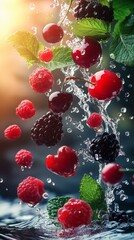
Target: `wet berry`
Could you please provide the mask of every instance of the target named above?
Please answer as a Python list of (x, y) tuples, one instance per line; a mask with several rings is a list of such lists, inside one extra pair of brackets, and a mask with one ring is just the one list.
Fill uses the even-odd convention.
[(50, 23), (46, 25), (43, 29), (43, 37), (46, 42), (51, 43), (55, 43), (60, 42), (63, 37), (64, 33), (62, 27), (54, 23)]
[(36, 178), (30, 176), (28, 177), (21, 182), (18, 186), (17, 191), (17, 195), (19, 199), (26, 203), (32, 205), (30, 206), (34, 206), (42, 200), (42, 196), (44, 193), (45, 192), (44, 187), (44, 183), (40, 180)]
[(102, 54), (102, 50), (100, 44), (95, 40), (91, 39), (87, 37), (86, 36), (83, 40), (82, 45), (79, 47), (74, 48), (72, 52), (72, 56), (75, 63), (81, 67), (86, 68), (88, 68), (97, 63), (99, 60)]
[(50, 62), (53, 58), (54, 55), (52, 50), (48, 48), (44, 49), (46, 50), (40, 50), (38, 53), (39, 59), (44, 62)]
[(65, 203), (63, 207), (58, 210), (58, 221), (62, 224), (64, 228), (74, 228), (83, 225), (87, 225), (91, 223), (92, 219), (92, 210), (89, 204), (86, 202), (82, 200), (78, 199), (71, 198), (67, 203)]
[(76, 19), (89, 18), (95, 18), (103, 20), (107, 22), (112, 22), (113, 18), (113, 10), (110, 8), (101, 4), (94, 0), (95, 1), (91, 0), (93, 1), (80, 0), (76, 6), (74, 10), (74, 16)]
[(122, 179), (124, 175), (124, 173), (119, 170), (123, 168), (119, 165), (115, 163), (110, 163), (106, 165), (102, 170), (102, 178), (103, 182), (110, 185), (114, 185), (119, 183)]
[(16, 115), (18, 116), (23, 120), (29, 119), (30, 118), (34, 116), (36, 111), (32, 102), (28, 100), (25, 100), (21, 101), (21, 102), (16, 109)]
[(76, 172), (76, 170), (78, 163), (78, 158), (76, 152), (71, 148), (67, 146), (63, 146), (59, 148), (57, 154), (55, 155), (47, 155), (45, 163), (46, 163), (46, 167), (51, 171), (61, 176), (67, 177), (74, 176)]
[(58, 113), (63, 113), (67, 111), (71, 105), (73, 100), (73, 95), (70, 93), (55, 91), (57, 92), (53, 92), (49, 97), (48, 103), (49, 107), (53, 112)]
[(4, 136), (9, 140), (13, 140), (19, 138), (21, 135), (21, 130), (19, 126), (15, 124), (14, 124), (12, 125), (11, 125), (4, 130)]
[(54, 113), (50, 112), (46, 113), (48, 114), (42, 116), (41, 118), (37, 119), (32, 129), (31, 130), (31, 137), (34, 142), (38, 145), (43, 145), (43, 144), (47, 146), (53, 146), (57, 144), (61, 139), (63, 134), (62, 125), (62, 117), (57, 114), (55, 115)]
[(51, 89), (52, 89), (54, 82), (54, 78), (52, 74), (48, 69), (44, 68), (38, 68), (36, 69), (32, 72), (32, 73), (29, 78), (29, 82), (31, 87), (35, 92), (40, 93), (45, 93), (49, 91)]
[(134, 222), (134, 220), (131, 215), (131, 214), (126, 213), (128, 212), (122, 211), (111, 211), (110, 210), (109, 214), (108, 218), (109, 216), (109, 221), (114, 221), (120, 223), (125, 223)]
[(110, 134), (106, 132), (102, 133), (104, 134), (100, 134), (95, 137), (91, 142), (89, 152), (90, 150), (90, 153), (93, 157), (95, 161), (97, 161), (101, 163), (107, 163), (114, 162), (116, 157), (118, 156), (120, 148), (119, 142), (116, 138), (115, 134)]
[(88, 118), (86, 122), (86, 124), (92, 128), (99, 128), (101, 125), (103, 120), (101, 114), (94, 112), (88, 117)]
[(91, 83), (89, 84), (88, 91), (90, 95), (98, 100), (102, 100), (107, 101), (112, 99), (116, 97), (120, 92), (122, 88), (122, 82), (121, 80), (115, 73), (108, 70), (102, 70), (100, 71), (95, 73), (92, 77), (90, 81)]
[(15, 156), (15, 160), (18, 165), (25, 168), (31, 167), (31, 166), (33, 162), (32, 154), (31, 152), (24, 149), (22, 149), (18, 151)]

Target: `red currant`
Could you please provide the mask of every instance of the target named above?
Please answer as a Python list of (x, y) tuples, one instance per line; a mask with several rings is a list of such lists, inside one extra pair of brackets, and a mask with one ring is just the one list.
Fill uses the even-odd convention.
[(88, 118), (86, 122), (87, 124), (88, 125), (92, 128), (99, 128), (101, 125), (103, 120), (101, 114), (95, 112), (91, 114)]
[(51, 43), (55, 43), (60, 42), (63, 37), (64, 33), (62, 27), (57, 25), (58, 24), (52, 23), (50, 23), (46, 25), (43, 29), (43, 37), (46, 42)]
[(102, 70), (98, 72), (97, 72), (93, 75), (91, 79), (91, 83), (89, 84), (88, 91), (90, 95), (98, 100), (103, 100), (107, 101), (112, 99), (116, 97), (120, 92), (122, 88), (122, 82), (121, 80), (115, 73), (108, 70)]
[(102, 173), (102, 179), (104, 182), (105, 183), (110, 185), (114, 185), (120, 182), (122, 179), (124, 175), (124, 173), (118, 170), (122, 169), (123, 168), (119, 165), (115, 163), (110, 163), (108, 164), (103, 168)]
[(72, 51), (72, 56), (75, 63), (80, 66), (84, 68), (88, 68), (97, 63), (97, 62), (100, 58), (102, 54), (102, 50), (100, 44), (95, 40), (91, 39), (87, 37), (86, 36), (83, 40), (82, 44), (80, 48), (78, 47), (74, 48), (73, 53)]
[(53, 56), (54, 55), (52, 50), (48, 48), (44, 49), (46, 50), (40, 50), (38, 53), (39, 59), (44, 62), (50, 62), (52, 60)]
[(72, 103), (73, 99), (73, 97), (71, 93), (60, 92), (56, 91), (58, 92), (53, 92), (49, 97), (48, 103), (49, 107), (53, 112), (57, 113), (61, 113), (67, 111)]

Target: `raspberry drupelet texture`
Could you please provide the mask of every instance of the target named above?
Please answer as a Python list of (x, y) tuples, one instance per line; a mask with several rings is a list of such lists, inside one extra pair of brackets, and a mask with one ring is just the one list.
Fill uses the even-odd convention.
[(68, 177), (74, 176), (75, 175), (78, 163), (78, 158), (76, 153), (75, 150), (70, 147), (66, 146), (63, 146), (59, 148), (56, 155), (47, 155), (45, 163), (46, 163), (46, 167), (51, 171), (61, 176)]
[(43, 144), (47, 146), (53, 146), (57, 144), (61, 139), (63, 134), (62, 125), (62, 118), (60, 115), (52, 113), (53, 112), (48, 112), (47, 114), (42, 116), (41, 118), (37, 119), (32, 129), (31, 130), (31, 136), (32, 140), (36, 142), (37, 145), (43, 145)]
[(101, 114), (94, 112), (88, 117), (88, 118), (86, 122), (86, 124), (92, 128), (99, 128), (101, 125), (103, 120)]
[(26, 203), (32, 205), (30, 206), (34, 206), (42, 200), (42, 196), (44, 193), (45, 192), (44, 187), (44, 183), (39, 179), (29, 176), (30, 177), (28, 177), (21, 182), (18, 186), (17, 191), (17, 195), (19, 199)]
[(62, 224), (64, 228), (74, 228), (83, 225), (87, 225), (91, 223), (92, 219), (92, 210), (89, 204), (86, 202), (82, 200), (78, 199), (71, 198), (67, 203), (65, 203), (63, 207), (58, 210), (58, 221)]
[(9, 140), (14, 140), (20, 137), (21, 135), (21, 130), (19, 126), (15, 124), (14, 124), (12, 125), (11, 125), (4, 130), (4, 136)]
[(76, 19), (89, 18), (95, 18), (103, 20), (107, 22), (112, 22), (113, 18), (113, 12), (112, 8), (110, 8), (101, 4), (94, 0), (89, 1), (85, 0), (79, 0), (77, 5), (76, 6), (74, 10), (74, 16)]
[(24, 149), (22, 149), (18, 151), (15, 156), (15, 160), (16, 162), (19, 166), (27, 168), (27, 167), (31, 167), (33, 162), (32, 154), (31, 152)]
[(32, 102), (28, 100), (25, 100), (21, 101), (21, 102), (16, 109), (16, 115), (20, 117), (22, 120), (26, 120), (34, 116), (36, 111)]
[(44, 49), (46, 50), (40, 50), (38, 53), (39, 59), (44, 62), (50, 62), (53, 58), (54, 55), (52, 50), (48, 48)]
[(54, 78), (52, 74), (48, 69), (44, 68), (38, 68), (34, 70), (31, 74), (29, 78), (29, 82), (31, 87), (35, 92), (40, 93), (45, 93), (49, 91), (51, 89), (52, 89), (54, 82)]
[(104, 134), (100, 134), (95, 137), (91, 142), (89, 152), (90, 150), (90, 153), (93, 157), (95, 161), (97, 161), (101, 163), (109, 163), (114, 162), (116, 157), (118, 156), (120, 148), (120, 146), (119, 142), (116, 138), (115, 134), (110, 134), (106, 132), (102, 133)]

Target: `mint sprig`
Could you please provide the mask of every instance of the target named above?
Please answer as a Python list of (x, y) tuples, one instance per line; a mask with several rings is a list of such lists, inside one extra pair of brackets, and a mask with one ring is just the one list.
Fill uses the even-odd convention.
[(18, 52), (27, 62), (29, 66), (32, 66), (33, 64), (37, 64), (41, 65), (43, 63), (39, 60), (38, 55), (38, 51), (44, 49), (44, 45), (38, 41), (38, 39), (32, 33), (23, 31), (18, 31), (9, 37), (8, 40)]
[(59, 208), (63, 207), (63, 205), (72, 197), (64, 196), (66, 197), (62, 196), (64, 197), (56, 197), (49, 200), (47, 204), (47, 210), (48, 214), (51, 219), (57, 218), (57, 213)]
[(124, 1), (118, 0), (113, 0), (113, 5), (114, 15), (114, 19), (117, 20), (121, 21), (125, 19), (125, 18), (131, 14), (134, 9), (134, 1), (132, 0), (122, 0)]
[(106, 203), (104, 190), (102, 188), (92, 177), (86, 174), (85, 173), (81, 181), (80, 188), (80, 199), (81, 199), (89, 203), (91, 206), (93, 210), (93, 219), (97, 219), (98, 218), (98, 214), (100, 210), (102, 210), (106, 211), (107, 208)]
[(93, 18), (82, 18), (84, 19), (76, 20), (72, 23), (71, 23), (69, 27), (75, 36), (76, 35), (78, 37), (84, 37), (82, 36), (91, 37), (99, 40), (106, 39), (110, 36), (110, 33), (111, 29), (110, 24), (109, 24), (102, 20)]

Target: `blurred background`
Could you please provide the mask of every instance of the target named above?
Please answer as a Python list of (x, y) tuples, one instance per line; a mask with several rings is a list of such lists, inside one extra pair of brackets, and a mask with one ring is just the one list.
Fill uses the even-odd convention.
[[(48, 154), (56, 154), (58, 148), (63, 145), (69, 145), (79, 152), (85, 147), (83, 140), (94, 137), (94, 131), (88, 128), (83, 120), (82, 124), (84, 127), (84, 131), (75, 128), (73, 124), (67, 120), (69, 114), (73, 120), (79, 122), (84, 113), (81, 109), (76, 109), (77, 105), (78, 99), (74, 97), (74, 102), (70, 111), (63, 115), (64, 132), (64, 136), (61, 142), (55, 146), (50, 148), (43, 146), (37, 146), (31, 141), (30, 134), (30, 130), (36, 120), (48, 111), (47, 100), (47, 96), (43, 94), (35, 94), (30, 87), (28, 80), (29, 75), (33, 70), (33, 68), (28, 69), (26, 62), (7, 41), (8, 36), (19, 30), (33, 32), (42, 43), (47, 46), (42, 37), (42, 28), (49, 22), (59, 22), (59, 7), (53, 8), (53, 1), (47, 0), (0, 0), (0, 85), (0, 192), (1, 198), (8, 199), (12, 199), (16, 198), (16, 189), (19, 183), (25, 178), (30, 175), (42, 179), (45, 184), (46, 191), (53, 192), (58, 195), (68, 194), (78, 194), (80, 181), (84, 173), (88, 173), (92, 174), (94, 178), (98, 179), (98, 164), (93, 164), (84, 159), (82, 154), (80, 154), (80, 164), (76, 176), (65, 179), (58, 176), (50, 172), (46, 169), (44, 164), (45, 158)], [(124, 87), (122, 92), (118, 98), (112, 101), (108, 109), (110, 117), (115, 118), (120, 117), (118, 129), (120, 133), (121, 144), (125, 155), (118, 158), (117, 162), (121, 164), (124, 168), (129, 167), (134, 168), (134, 161), (133, 157), (134, 153), (134, 115), (133, 104), (134, 100), (133, 77), (133, 68), (129, 68), (115, 63), (108, 58), (109, 56), (106, 47), (104, 54), (106, 67), (120, 74), (124, 83)], [(126, 197), (120, 202), (121, 208), (134, 209), (134, 187), (131, 181), (132, 173), (126, 173), (124, 179), (121, 189), (119, 188), (116, 195), (117, 201), (120, 201), (120, 193), (122, 188)], [(28, 99), (32, 101), (37, 111), (35, 116), (32, 119), (25, 121), (20, 120), (15, 114), (15, 109), (23, 99)], [(31, 151), (33, 154), (34, 163), (31, 169), (23, 171), (15, 164), (15, 154), (22, 148)], [(4, 138), (3, 130), (11, 124), (18, 124), (22, 130), (22, 134), (21, 138), (15, 141), (9, 141)], [(63, 80), (63, 75), (58, 71), (53, 71), (56, 80)], [(53, 88), (59, 89), (58, 85)]]

